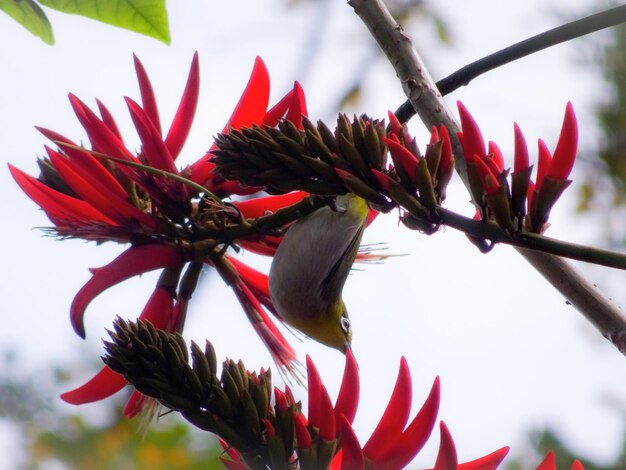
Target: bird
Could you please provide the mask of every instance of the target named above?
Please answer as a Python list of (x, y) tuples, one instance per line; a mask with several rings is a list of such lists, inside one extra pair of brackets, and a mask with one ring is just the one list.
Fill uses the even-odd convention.
[(351, 348), (352, 329), (346, 306), (342, 298), (342, 292), (349, 273), (357, 255), (369, 212), (367, 201), (352, 193), (334, 197), (331, 204), (325, 206), (297, 221), (288, 228), (274, 256), (269, 273), (269, 287), (270, 297), (277, 314), (285, 323), (324, 345), (337, 349), (344, 353)]

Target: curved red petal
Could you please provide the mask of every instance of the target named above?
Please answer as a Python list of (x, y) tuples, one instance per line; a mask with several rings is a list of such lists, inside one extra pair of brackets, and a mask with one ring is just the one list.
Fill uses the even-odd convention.
[(308, 354), (306, 358), (307, 373), (308, 393), (308, 420), (311, 425), (319, 429), (321, 420), (323, 419), (321, 407), (322, 393), (322, 389), (323, 385), (318, 372), (312, 360)]
[(495, 142), (489, 140), (488, 145), (488, 154), (493, 157), (486, 159), (494, 162), (493, 163), (498, 170), (496, 174), (498, 175), (504, 171), (505, 165), (503, 155), (501, 151)]
[(10, 173), (16, 182), (25, 193), (36, 203), (43, 209), (55, 225), (65, 222), (79, 222), (83, 224), (87, 224), (100, 223), (106, 225), (116, 226), (116, 223), (86, 202), (67, 195), (48, 187), (35, 178), (27, 174), (10, 164), (8, 164)]
[(529, 153), (526, 141), (522, 132), (517, 123), (514, 123), (514, 172), (520, 172), (527, 169), (530, 165), (529, 158)]
[(403, 433), (400, 438), (390, 445), (387, 453), (380, 457), (379, 461), (392, 468), (404, 468), (417, 454), (427, 441), (432, 431), (436, 421), (440, 400), (440, 381), (438, 376), (434, 382), (429, 395), (418, 413)]
[(85, 384), (73, 390), (66, 392), (61, 395), (61, 399), (70, 404), (78, 405), (101, 400), (107, 398), (122, 389), (127, 383), (123, 376), (111, 370), (109, 367), (106, 366)]
[(127, 401), (123, 410), (123, 415), (129, 418), (132, 418), (138, 415), (142, 410), (148, 398), (136, 390), (133, 390), (130, 397)]
[(440, 443), (439, 450), (435, 465), (433, 470), (457, 470), (457, 464), (458, 462), (456, 448), (452, 437), (447, 427), (443, 421), (440, 421)]
[(391, 445), (392, 447), (401, 434), (408, 420), (410, 411), (412, 395), (412, 388), (410, 372), (405, 358), (401, 357), (400, 366), (394, 389), (386, 409), (379, 423), (369, 439), (363, 448), (364, 453), (371, 461), (378, 461), (381, 455), (387, 452)]
[(298, 449), (307, 449), (311, 447), (313, 440), (307, 428), (307, 424), (306, 419), (301, 413), (294, 410), (293, 413), (293, 421), (295, 430), (296, 440), (296, 444)]
[(397, 117), (393, 112), (389, 110), (388, 113), (389, 122), (390, 130), (390, 135), (394, 135), (399, 138), (403, 130), (402, 124), (399, 121)]
[[(126, 199), (128, 195), (122, 186), (105, 166), (95, 157), (87, 151), (75, 149), (76, 144), (73, 141), (51, 130), (39, 127), (35, 127), (43, 135), (63, 148), (63, 152), (67, 155), (75, 166), (79, 168), (84, 177), (89, 178), (91, 183), (102, 192), (106, 191), (110, 191), (116, 194), (119, 198)], [(68, 146), (61, 145), (64, 143), (69, 144)]]
[(552, 157), (548, 148), (543, 140), (539, 139), (538, 142), (538, 160), (536, 182), (535, 187), (537, 191), (540, 189), (543, 179), (546, 176), (551, 165)]
[(270, 85), (269, 73), (262, 59), (257, 57), (248, 83), (223, 132), (227, 132), (228, 128), (239, 129), (243, 127), (250, 127), (254, 124), (262, 124), (266, 113), (269, 101)]
[(263, 124), (271, 127), (275, 127), (278, 123), (285, 115), (291, 104), (294, 91), (293, 88), (271, 108), (267, 111), (263, 121)]
[(539, 465), (536, 469), (537, 470), (556, 470), (556, 460), (553, 452), (549, 451), (544, 459)]
[(141, 154), (146, 163), (153, 167), (177, 174), (178, 171), (175, 165), (174, 160), (167, 147), (163, 142), (160, 133), (149, 118), (146, 112), (135, 102), (127, 96), (125, 99), (132, 119), (142, 144), (142, 150)]
[(444, 125), (441, 125), (439, 129), (439, 133), (442, 143), (442, 152), (440, 160), (438, 173), (442, 173), (448, 171), (453, 167), (454, 163), (451, 143), (448, 130)]
[(337, 434), (335, 415), (331, 399), (325, 386), (322, 385), (320, 399), (320, 421), (318, 425), (319, 429), (319, 435), (322, 439), (330, 441), (335, 439)]
[(308, 112), (306, 104), (306, 100), (304, 92), (300, 84), (296, 81), (294, 84), (292, 99), (286, 116), (286, 119), (296, 125), (299, 130), (303, 130), (302, 120), (303, 116), (308, 116)]
[(198, 53), (195, 52), (193, 58), (184, 92), (177, 110), (165, 140), (165, 144), (174, 159), (178, 156), (189, 134), (197, 106), (199, 93), (199, 87), (200, 79)]
[(134, 206), (128, 203), (125, 198), (120, 198), (115, 190), (111, 189), (100, 183), (98, 174), (91, 174), (83, 165), (77, 164), (75, 159), (70, 159), (46, 147), (47, 152), (53, 165), (63, 179), (78, 196), (120, 226), (127, 226), (139, 222), (153, 230), (156, 226), (156, 221), (149, 215), (144, 213)]
[(335, 413), (335, 419), (339, 420), (341, 415), (351, 424), (354, 420), (358, 407), (360, 391), (360, 381), (357, 363), (350, 349), (351, 348), (347, 348), (345, 356), (345, 363), (343, 376), (340, 388), (334, 409)]
[(458, 470), (496, 470), (500, 464), (509, 452), (509, 447), (504, 447), (487, 455), (472, 461), (466, 462), (458, 465)]
[(83, 318), (85, 310), (90, 302), (101, 293), (110, 287), (134, 276), (150, 271), (175, 265), (184, 261), (177, 247), (163, 244), (151, 244), (129, 248), (104, 267), (92, 269), (92, 278), (77, 292), (70, 309), (70, 317), (73, 328), (80, 337), (85, 337)]
[(339, 419), (341, 438), (342, 455), (341, 456), (341, 470), (361, 470), (365, 468), (365, 461), (362, 449), (357, 437), (348, 419), (342, 415)]
[(416, 177), (418, 171), (417, 169), (420, 162), (416, 156), (399, 142), (397, 138), (394, 135), (394, 139), (384, 138), (384, 141), (389, 148), (393, 161), (396, 166), (400, 166), (413, 181)]
[(302, 191), (297, 191), (282, 195), (272, 196), (267, 196), (250, 199), (243, 201), (237, 201), (233, 203), (239, 210), (245, 218), (256, 218), (261, 217), (269, 213), (273, 213), (280, 209), (296, 204), (309, 195), (310, 194)]
[(578, 141), (578, 129), (576, 117), (571, 102), (568, 102), (566, 109), (562, 126), (559, 138), (547, 176), (560, 180), (565, 180), (569, 177), (575, 161)]
[(122, 136), (117, 125), (113, 116), (108, 109), (100, 100), (96, 99), (96, 101), (102, 120), (109, 129), (122, 141)]
[(572, 462), (571, 470), (584, 470), (584, 467), (582, 463), (578, 460), (574, 460), (573, 464)]
[(235, 258), (228, 256), (226, 257), (233, 265), (245, 283), (253, 292), (256, 296), (261, 295), (269, 298), (269, 279), (267, 275), (252, 268), (246, 264)]
[(461, 141), (465, 159), (470, 160), (475, 153), (483, 158), (486, 154), (485, 143), (481, 132), (476, 122), (467, 109), (460, 101), (457, 101), (457, 105), (459, 112), (461, 121), (463, 137)]
[(133, 54), (134, 63), (138, 80), (143, 108), (158, 131), (159, 135), (161, 134), (161, 127), (158, 109), (154, 92), (150, 81), (146, 71), (143, 65), (136, 55)]

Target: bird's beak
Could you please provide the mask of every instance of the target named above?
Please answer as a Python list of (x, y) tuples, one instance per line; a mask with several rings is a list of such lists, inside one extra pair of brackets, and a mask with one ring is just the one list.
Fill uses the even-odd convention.
[(344, 345), (344, 354), (346, 354), (348, 350), (351, 352), (352, 357), (353, 357), (358, 369), (360, 369), (357, 361), (356, 358), (352, 352), (352, 350), (351, 343), (350, 343), (346, 341)]

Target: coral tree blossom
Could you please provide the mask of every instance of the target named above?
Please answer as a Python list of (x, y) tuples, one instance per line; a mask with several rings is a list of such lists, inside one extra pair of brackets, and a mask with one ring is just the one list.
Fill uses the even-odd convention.
[[(78, 292), (71, 306), (71, 324), (78, 335), (85, 337), (83, 317), (90, 302), (103, 291), (134, 276), (153, 270), (163, 270), (158, 282), (139, 317), (166, 331), (179, 331), (183, 329), (188, 304), (204, 265), (215, 266), (233, 289), (254, 327), (278, 364), (290, 371), (296, 354), (276, 327), (267, 312), (274, 310), (269, 299), (267, 276), (226, 255), (222, 256), (223, 245), (217, 244), (210, 234), (232, 222), (260, 216), (301, 200), (307, 193), (293, 193), (282, 196), (262, 197), (228, 205), (221, 200), (234, 194), (252, 194), (260, 189), (241, 186), (237, 181), (226, 181), (214, 172), (211, 150), (192, 165), (179, 170), (176, 161), (190, 130), (198, 100), (199, 88), (199, 60), (195, 54), (182, 98), (168, 131), (163, 130), (154, 92), (143, 65), (134, 58), (142, 103), (125, 98), (131, 118), (141, 143), (140, 151), (136, 153), (128, 149), (110, 112), (99, 100), (97, 114), (75, 95), (69, 95), (70, 103), (87, 136), (92, 149), (83, 149), (73, 141), (49, 129), (39, 128), (40, 132), (54, 143), (58, 149), (46, 146), (47, 158), (38, 161), (42, 173), (37, 179), (9, 164), (10, 172), (23, 191), (41, 207), (54, 225), (53, 231), (62, 238), (81, 238), (98, 242), (114, 241), (131, 245), (106, 266), (91, 269), (91, 278)], [(223, 132), (251, 125), (275, 126), (283, 117), (302, 129), (302, 116), (307, 114), (304, 92), (298, 83), (273, 107), (268, 108), (270, 87), (268, 72), (262, 60), (257, 57), (248, 83)], [(123, 377), (105, 368), (83, 386), (61, 396), (68, 402), (78, 404), (102, 399), (121, 389), (126, 383)], [(242, 240), (241, 244), (263, 254), (272, 255), (281, 238), (259, 235)], [(141, 398), (135, 391), (125, 412), (131, 416), (141, 408)]]
[(573, 167), (577, 153), (578, 131), (576, 117), (571, 102), (566, 105), (561, 131), (553, 156), (543, 140), (538, 140), (538, 161), (535, 182), (531, 180), (532, 167), (529, 163), (529, 156), (526, 141), (518, 125), (514, 124), (514, 162), (510, 188), (507, 181), (508, 171), (505, 167), (503, 154), (494, 142), (489, 142), (487, 146), (477, 123), (463, 104), (458, 101), (458, 107), (463, 131), (457, 134), (463, 149), (463, 155), (468, 168), (468, 174), (473, 200), (485, 218), (493, 216), (500, 225), (507, 230), (517, 225), (520, 230), (523, 222), (527, 230), (537, 232), (545, 230), (550, 211), (562, 193), (571, 184), (568, 179)]
[[(359, 403), (360, 385), (357, 364), (348, 349), (343, 377), (339, 392), (334, 405), (312, 360), (307, 356), (308, 410), (306, 417), (288, 388), (284, 392), (276, 388), (274, 410), (277, 422), (285, 422), (285, 417), (278, 419), (281, 414), (289, 414), (293, 422), (299, 468), (329, 468), (335, 470), (387, 469), (391, 470), (404, 468), (412, 461), (429, 439), (436, 423), (440, 399), (440, 381), (437, 377), (424, 403), (414, 418), (409, 422), (412, 399), (412, 380), (406, 360), (402, 357), (396, 382), (388, 404), (377, 426), (365, 444), (360, 443), (352, 427)], [(486, 470), (496, 469), (510, 448), (504, 447), (490, 454), (470, 462), (458, 464), (455, 445), (449, 430), (442, 420), (440, 424), (440, 447), (434, 469)], [(229, 458), (223, 457), (222, 461), (229, 469), (245, 469), (249, 468), (235, 449), (229, 447), (228, 443), (223, 442)], [(269, 420), (265, 425), (265, 433), (271, 439), (277, 435)]]

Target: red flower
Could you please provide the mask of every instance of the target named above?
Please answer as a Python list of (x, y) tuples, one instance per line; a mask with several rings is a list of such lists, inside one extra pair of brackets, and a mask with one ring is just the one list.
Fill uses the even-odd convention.
[[(200, 196), (207, 190), (222, 197), (254, 192), (256, 188), (244, 188), (215, 174), (210, 152), (188, 168), (179, 171), (175, 162), (189, 133), (198, 101), (199, 85), (199, 64), (197, 53), (193, 58), (187, 82), (180, 103), (167, 133), (163, 133), (155, 95), (143, 65), (134, 57), (142, 104), (126, 97), (128, 109), (141, 142), (141, 150), (136, 154), (127, 148), (112, 115), (101, 102), (97, 102), (99, 116), (73, 94), (69, 96), (71, 106), (86, 131), (92, 150), (84, 150), (69, 139), (53, 131), (40, 128), (41, 132), (58, 146), (58, 151), (45, 147), (49, 158), (40, 162), (41, 176), (36, 179), (9, 164), (11, 173), (18, 184), (45, 212), (59, 236), (128, 243), (129, 247), (107, 266), (91, 269), (92, 277), (78, 292), (71, 306), (71, 323), (78, 335), (85, 337), (83, 318), (88, 304), (103, 291), (134, 276), (157, 269), (164, 270), (161, 279), (140, 317), (167, 331), (182, 331), (188, 305), (204, 263), (213, 266), (214, 261), (194, 244), (203, 238), (194, 235), (195, 227), (202, 227), (203, 217), (217, 216), (227, 220), (237, 210)], [(267, 291), (267, 277), (228, 257), (223, 257), (223, 268), (250, 321), (278, 364), (290, 370), (295, 355), (289, 344), (276, 328), (267, 312), (273, 310)], [(223, 131), (256, 124), (274, 126), (284, 116), (301, 129), (306, 109), (305, 95), (297, 82), (289, 93), (268, 111), (269, 75), (261, 59), (257, 57), (249, 83)], [(126, 383), (122, 377), (105, 368), (85, 385), (62, 395), (67, 402), (78, 404), (102, 399), (121, 389)], [(243, 217), (254, 218), (290, 205), (305, 197), (305, 192), (276, 197), (261, 197), (236, 204)], [(272, 256), (281, 238), (258, 236), (241, 244)], [(140, 409), (142, 401), (138, 394), (131, 398), (127, 412), (132, 415)], [(195, 187), (184, 179), (197, 183)]]

